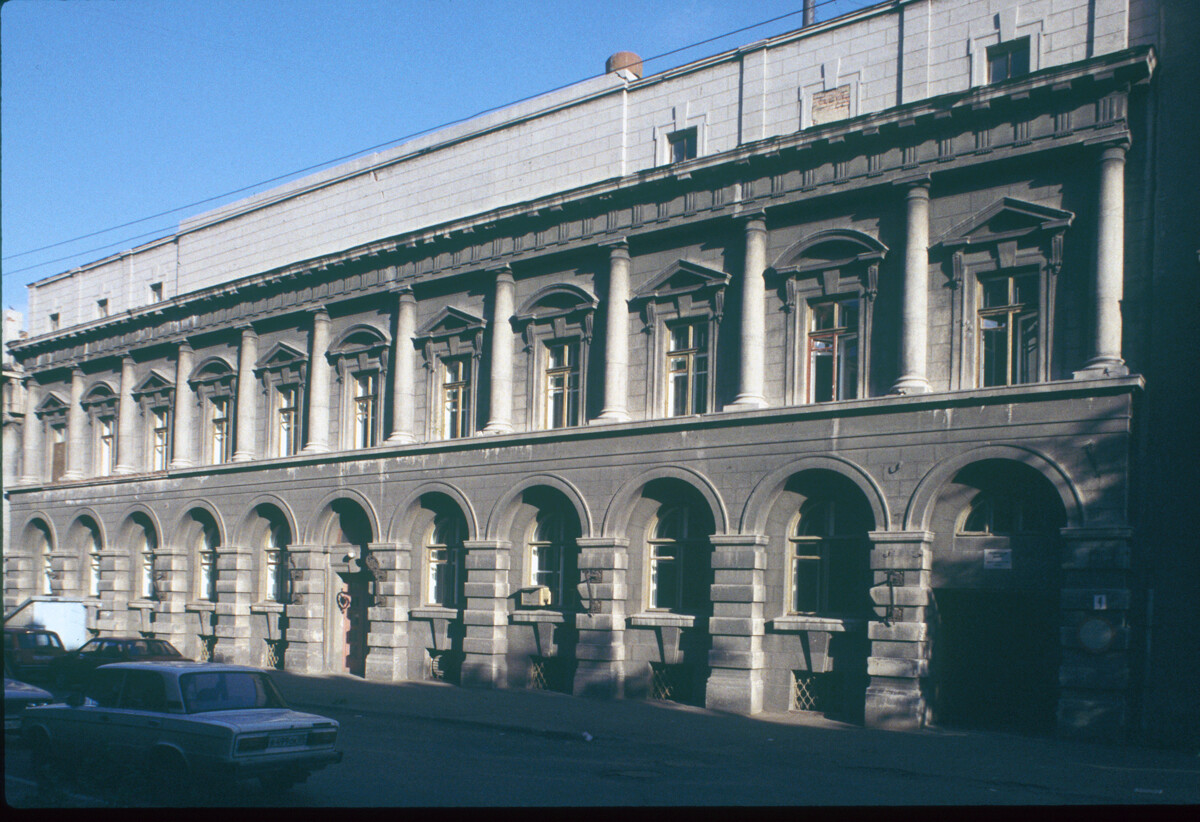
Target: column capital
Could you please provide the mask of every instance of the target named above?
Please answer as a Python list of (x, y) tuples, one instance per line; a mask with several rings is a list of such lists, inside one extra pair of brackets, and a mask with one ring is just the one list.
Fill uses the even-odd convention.
[(923, 173), (916, 175), (908, 176), (897, 179), (892, 182), (893, 186), (903, 187), (909, 196), (917, 196), (915, 197), (927, 196), (932, 183), (931, 176), (927, 173)]
[(623, 236), (610, 241), (600, 243), (600, 247), (609, 250), (611, 256), (622, 255), (628, 258), (629, 250), (628, 237)]
[(738, 216), (743, 222), (746, 231), (766, 231), (766, 212), (760, 208), (759, 210), (748, 212)]
[(498, 267), (486, 269), (486, 273), (494, 277), (496, 284), (504, 283), (513, 284), (514, 280), (511, 266), (507, 263)]

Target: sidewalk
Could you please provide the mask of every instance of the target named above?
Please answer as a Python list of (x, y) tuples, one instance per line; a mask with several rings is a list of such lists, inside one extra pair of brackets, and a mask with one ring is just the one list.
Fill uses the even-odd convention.
[(748, 718), (665, 702), (579, 698), (552, 692), (518, 689), (475, 689), (433, 682), (377, 683), (345, 675), (304, 676), (285, 672), (272, 672), (283, 694), (295, 707), (318, 711), (327, 708), (369, 714), (378, 713), (598, 743), (619, 742), (648, 748), (735, 751), (753, 749), (776, 749), (802, 763), (806, 757), (850, 770), (925, 775), (1045, 791), (1046, 802), (1200, 804), (1200, 758), (1197, 753), (1085, 743), (984, 731), (925, 731), (909, 733), (871, 730), (804, 714), (761, 714)]

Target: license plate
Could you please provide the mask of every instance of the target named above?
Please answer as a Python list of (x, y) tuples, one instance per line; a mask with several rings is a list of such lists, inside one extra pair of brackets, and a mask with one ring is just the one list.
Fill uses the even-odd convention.
[(295, 734), (289, 734), (272, 736), (269, 742), (269, 747), (273, 748), (302, 746), (306, 743), (307, 733), (297, 733)]
[(19, 718), (5, 718), (4, 725), (6, 731), (11, 730), (19, 729), (21, 725), (21, 719)]

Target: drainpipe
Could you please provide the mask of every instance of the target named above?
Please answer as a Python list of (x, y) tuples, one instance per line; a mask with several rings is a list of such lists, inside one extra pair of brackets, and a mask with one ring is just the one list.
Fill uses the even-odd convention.
[(807, 27), (813, 25), (815, 21), (815, 10), (816, 0), (804, 0), (803, 7), (803, 13), (802, 22), (803, 27)]

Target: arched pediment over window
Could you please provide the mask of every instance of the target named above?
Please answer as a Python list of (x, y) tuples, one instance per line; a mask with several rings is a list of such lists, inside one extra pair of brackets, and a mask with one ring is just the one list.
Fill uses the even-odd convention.
[(541, 320), (582, 311), (594, 311), (598, 305), (598, 298), (587, 289), (568, 283), (561, 283), (547, 286), (541, 289), (527, 299), (516, 314), (517, 320)]
[(188, 380), (194, 388), (201, 385), (208, 385), (234, 379), (235, 373), (232, 367), (224, 358), (217, 356), (212, 356), (207, 358), (194, 368)]
[(117, 394), (107, 382), (100, 381), (93, 385), (85, 394), (81, 403), (87, 409), (115, 408), (117, 401)]
[(887, 247), (874, 237), (853, 229), (830, 229), (818, 232), (803, 239), (784, 252), (773, 267), (776, 272), (786, 274), (841, 267), (857, 262), (881, 261), (888, 251)]

